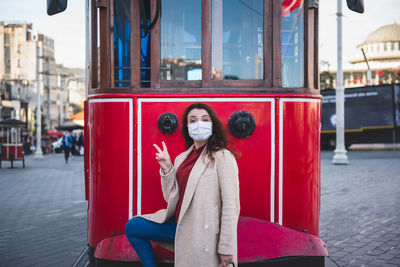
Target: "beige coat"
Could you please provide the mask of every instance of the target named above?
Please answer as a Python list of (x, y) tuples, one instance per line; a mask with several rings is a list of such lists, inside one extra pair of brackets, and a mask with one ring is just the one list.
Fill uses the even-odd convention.
[[(213, 164), (206, 154), (204, 150), (191, 171), (187, 184), (178, 221), (174, 246), (163, 244), (167, 248), (175, 250), (175, 267), (188, 267), (192, 266), (207, 267), (220, 266), (218, 254), (233, 255), (236, 267), (237, 265), (237, 224), (240, 210), (239, 195), (238, 168), (233, 154), (227, 150), (222, 150), (214, 153), (215, 163)], [(164, 199), (168, 202), (167, 209), (163, 209), (151, 214), (141, 216), (157, 223), (164, 223), (174, 216), (179, 195), (176, 177), (176, 172), (180, 165), (193, 149), (193, 145), (188, 150), (177, 156), (173, 169), (166, 176), (161, 172), (161, 182)]]

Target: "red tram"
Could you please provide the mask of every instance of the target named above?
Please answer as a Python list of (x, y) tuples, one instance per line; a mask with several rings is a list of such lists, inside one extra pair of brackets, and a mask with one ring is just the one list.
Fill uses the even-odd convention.
[(23, 128), (27, 125), (23, 121), (15, 119), (7, 119), (0, 121), (0, 133), (4, 139), (2, 144), (0, 137), (0, 169), (2, 166), (2, 161), (10, 161), (12, 169), (14, 166), (14, 161), (22, 161), (23, 168), (25, 168), (25, 160), (23, 152), (23, 144), (21, 140), (21, 128)]
[[(319, 239), (320, 181), (320, 135), (321, 101), (318, 70), (318, 1), (283, 0), (88, 0), (90, 23), (90, 53), (88, 98), (85, 104), (85, 181), (88, 204), (88, 240), (92, 265), (111, 265), (138, 262), (138, 258), (124, 235), (125, 224), (133, 215), (150, 213), (167, 206), (162, 197), (157, 163), (154, 159), (153, 143), (166, 142), (172, 158), (184, 149), (184, 140), (180, 132), (182, 112), (192, 102), (205, 102), (215, 110), (230, 133), (236, 149), (243, 156), (238, 160), (240, 185), (241, 213), (238, 229), (238, 256), (240, 265), (265, 266), (283, 261), (297, 265), (303, 263), (309, 266), (323, 265), (328, 252), (324, 242)], [(154, 244), (156, 256), (161, 263), (171, 264), (174, 254)]]

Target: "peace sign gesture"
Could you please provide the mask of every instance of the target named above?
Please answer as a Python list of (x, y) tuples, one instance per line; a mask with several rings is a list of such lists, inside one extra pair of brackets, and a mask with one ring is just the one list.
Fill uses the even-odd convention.
[(165, 174), (169, 173), (169, 172), (173, 166), (167, 149), (166, 145), (164, 141), (162, 141), (163, 150), (162, 150), (155, 144), (152, 145), (156, 148), (156, 150), (159, 152), (155, 154), (157, 156), (155, 157), (158, 162), (163, 170)]

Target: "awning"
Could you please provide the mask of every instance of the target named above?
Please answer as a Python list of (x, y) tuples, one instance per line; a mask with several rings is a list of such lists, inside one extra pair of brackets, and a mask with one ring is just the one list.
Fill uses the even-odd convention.
[(73, 121), (66, 121), (64, 124), (56, 127), (55, 128), (60, 131), (72, 131), (78, 129), (83, 129), (84, 127), (78, 124)]
[(5, 119), (1, 121), (0, 122), (0, 127), (4, 127), (9, 128), (14, 127), (22, 127), (26, 126), (26, 123), (23, 121), (15, 119)]

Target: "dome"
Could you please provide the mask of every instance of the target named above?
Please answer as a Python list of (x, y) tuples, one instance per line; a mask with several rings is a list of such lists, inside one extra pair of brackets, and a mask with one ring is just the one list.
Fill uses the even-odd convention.
[(375, 43), (390, 42), (395, 42), (400, 41), (400, 24), (394, 23), (393, 24), (387, 25), (380, 28), (371, 33), (364, 42), (360, 45), (359, 46), (367, 44)]

